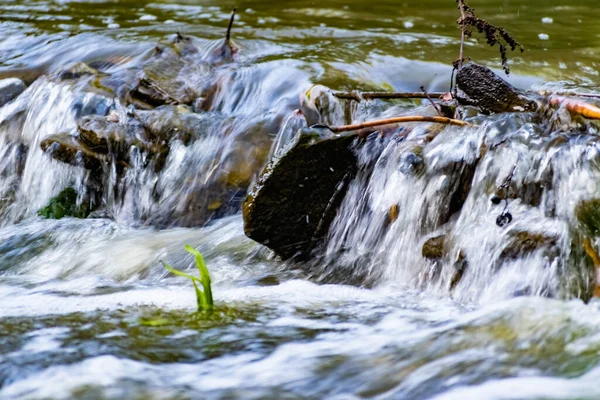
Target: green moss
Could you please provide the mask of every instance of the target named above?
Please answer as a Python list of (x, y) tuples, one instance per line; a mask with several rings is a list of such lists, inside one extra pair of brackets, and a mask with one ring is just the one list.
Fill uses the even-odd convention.
[(582, 200), (577, 206), (575, 210), (575, 214), (577, 219), (583, 226), (591, 236), (596, 236), (600, 235), (600, 199)]
[(89, 205), (84, 203), (79, 205), (77, 203), (77, 192), (72, 188), (67, 188), (63, 190), (56, 196), (50, 200), (47, 206), (40, 209), (37, 213), (40, 216), (49, 219), (60, 219), (65, 217), (86, 218), (90, 213), (92, 211)]

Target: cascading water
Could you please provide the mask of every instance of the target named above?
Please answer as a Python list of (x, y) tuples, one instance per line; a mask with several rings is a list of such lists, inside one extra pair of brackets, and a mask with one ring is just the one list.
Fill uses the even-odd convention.
[[(327, 242), (327, 262), (320, 273), (340, 276), (339, 269), (360, 281), (373, 283), (394, 282), (415, 288), (429, 287), (432, 291), (451, 294), (462, 301), (490, 302), (523, 294), (538, 295), (587, 297), (593, 284), (593, 275), (590, 262), (583, 253), (581, 226), (576, 217), (576, 207), (581, 201), (593, 198), (598, 177), (596, 138), (593, 127), (569, 132), (551, 131), (520, 116), (500, 116), (485, 120), (479, 119), (480, 127), (466, 129), (427, 127), (406, 128), (395, 136), (368, 140), (358, 151), (360, 168), (332, 225)], [(507, 210), (513, 222), (500, 225), (496, 219)], [(499, 190), (504, 190), (507, 200), (491, 201)]]
[[(21, 0), (0, 2), (0, 79), (17, 76), (28, 89), (0, 108), (0, 399), (268, 399), (577, 399), (597, 397), (600, 372), (599, 301), (585, 302), (593, 287), (593, 264), (586, 248), (600, 249), (598, 213), (600, 172), (596, 127), (571, 121), (563, 109), (544, 115), (470, 115), (477, 127), (461, 128), (419, 124), (388, 128), (353, 144), (359, 165), (319, 253), (307, 261), (283, 261), (245, 236), (239, 204), (266, 162), (283, 154), (299, 129), (316, 124), (339, 125), (407, 114), (435, 114), (426, 101), (341, 101), (326, 88), (344, 91), (445, 91), (458, 50), (455, 3), (446, 1), (411, 2), (311, 1), (185, 2), (170, 0), (70, 1)], [(593, 32), (600, 13), (592, 0), (544, 2), (533, 5), (522, 1), (468, 0), (478, 13), (505, 26), (528, 50), (511, 58), (512, 83), (522, 88), (548, 81), (551, 90), (597, 91), (598, 44)], [(186, 243), (203, 252), (212, 279), (215, 309), (211, 315), (197, 314), (192, 283), (166, 272), (161, 261), (195, 274), (194, 260), (183, 250)], [(46, 219), (42, 211), (67, 189), (92, 213), (86, 218)], [(498, 56), (468, 39), (464, 50), (478, 62), (498, 67)], [(223, 48), (224, 31), (233, 6), (239, 6), (232, 34), (240, 49), (235, 58)]]

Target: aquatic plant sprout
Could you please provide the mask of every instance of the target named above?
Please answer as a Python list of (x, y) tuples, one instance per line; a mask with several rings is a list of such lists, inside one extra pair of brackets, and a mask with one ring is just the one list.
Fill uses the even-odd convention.
[[(206, 311), (212, 311), (214, 306), (212, 294), (211, 281), (210, 276), (202, 255), (199, 251), (189, 245), (185, 245), (186, 250), (195, 257), (195, 261), (199, 272), (200, 278), (175, 269), (165, 262), (163, 260), (162, 262), (165, 268), (170, 272), (176, 275), (190, 279), (193, 283), (196, 295), (197, 305), (199, 312)], [(200, 290), (197, 283), (198, 283), (202, 286), (202, 290)]]

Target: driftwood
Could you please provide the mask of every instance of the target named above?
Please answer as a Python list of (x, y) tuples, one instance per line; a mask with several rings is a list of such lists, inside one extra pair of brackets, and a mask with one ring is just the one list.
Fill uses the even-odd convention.
[(461, 126), (473, 126), (472, 124), (465, 121), (439, 116), (405, 116), (401, 117), (397, 117), (354, 124), (334, 127), (328, 127), (328, 129), (335, 133), (339, 133), (343, 132), (352, 131), (386, 125), (411, 122), (428, 122)]
[(342, 99), (347, 99), (356, 101), (378, 99), (413, 99), (411, 98), (420, 99), (424, 99), (428, 98), (428, 94), (432, 98), (440, 98), (444, 96), (444, 92), (369, 92), (363, 92), (355, 91), (349, 92), (335, 91), (331, 93), (336, 97)]

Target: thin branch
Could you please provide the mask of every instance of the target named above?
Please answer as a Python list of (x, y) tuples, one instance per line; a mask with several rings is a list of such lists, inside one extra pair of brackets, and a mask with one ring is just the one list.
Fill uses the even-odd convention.
[(231, 36), (231, 32), (235, 17), (235, 14), (237, 9), (235, 8), (233, 8), (231, 14), (230, 20), (228, 26), (226, 34), (225, 43), (228, 44), (229, 44)]
[(461, 26), (461, 39), (459, 53), (459, 57), (457, 67), (458, 71), (462, 68), (463, 62), (463, 56), (465, 37), (465, 19), (466, 17), (464, 11), (464, 4), (463, 0), (457, 0), (459, 9), (461, 14), (460, 24)]
[(563, 106), (569, 111), (574, 114), (580, 115), (586, 118), (591, 119), (600, 120), (600, 108), (587, 102), (575, 99), (570, 99), (562, 97), (555, 97), (550, 99), (550, 104), (553, 106)]
[(337, 133), (362, 129), (386, 125), (410, 122), (428, 122), (446, 124), (461, 126), (473, 126), (473, 124), (464, 121), (438, 116), (404, 116), (402, 117), (397, 117), (354, 124), (334, 127), (328, 127), (332, 132)]
[(420, 88), (426, 96), (429, 101), (434, 108), (438, 114), (439, 116), (443, 116), (443, 115), (439, 106), (435, 103), (434, 103), (432, 99), (429, 95), (423, 85)]
[[(375, 99), (400, 99), (423, 98), (428, 98), (427, 94), (420, 92), (356, 92), (358, 91), (346, 92), (335, 91), (331, 93), (336, 97), (343, 99), (348, 99), (357, 101)], [(434, 98), (438, 98), (442, 97), (446, 93), (442, 92), (430, 92), (429, 95)]]

